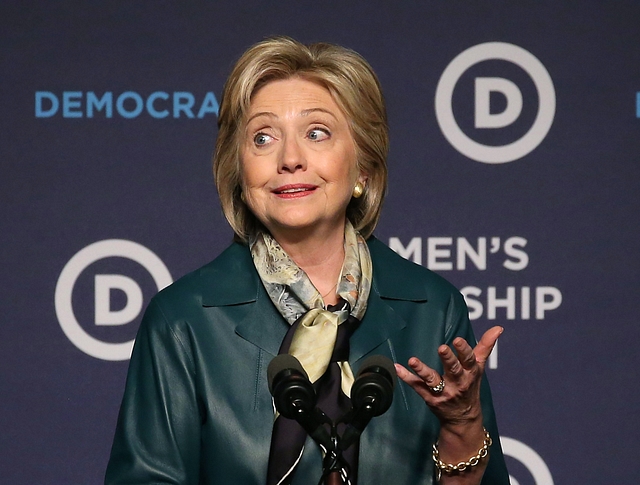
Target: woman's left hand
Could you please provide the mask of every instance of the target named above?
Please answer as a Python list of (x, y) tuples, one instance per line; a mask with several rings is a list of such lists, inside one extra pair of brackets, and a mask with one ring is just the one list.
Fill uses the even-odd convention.
[[(439, 419), (442, 426), (455, 426), (473, 422), (481, 419), (480, 390), (480, 385), (486, 362), (498, 338), (503, 331), (502, 327), (496, 326), (486, 331), (475, 348), (471, 348), (467, 341), (460, 337), (454, 338), (453, 345), (458, 355), (447, 345), (441, 345), (438, 349), (438, 353), (443, 365), (444, 374), (442, 375), (422, 362), (416, 357), (410, 357), (408, 364), (415, 374), (399, 364), (395, 364), (398, 377), (408, 384), (421, 396), (432, 411)], [(441, 392), (437, 392), (438, 386), (444, 379), (444, 387)]]

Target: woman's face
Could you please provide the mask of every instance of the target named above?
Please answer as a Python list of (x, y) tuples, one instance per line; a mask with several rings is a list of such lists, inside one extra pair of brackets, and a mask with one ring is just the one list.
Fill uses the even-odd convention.
[(276, 239), (299, 236), (310, 230), (320, 234), (343, 230), (348, 205), (356, 182), (365, 180), (365, 176), (359, 173), (356, 164), (356, 147), (346, 118), (327, 90), (319, 85), (299, 78), (271, 81), (253, 94), (241, 149), (241, 164), (245, 202), (253, 213), (267, 228)]

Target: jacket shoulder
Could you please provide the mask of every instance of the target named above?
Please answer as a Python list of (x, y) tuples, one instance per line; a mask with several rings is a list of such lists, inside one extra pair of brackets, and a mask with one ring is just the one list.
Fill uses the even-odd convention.
[(181, 277), (154, 296), (152, 300), (164, 308), (172, 308), (176, 311), (193, 305), (202, 306), (239, 303), (252, 300), (252, 296), (256, 296), (254, 291), (247, 292), (247, 287), (253, 287), (255, 282), (250, 278), (251, 273), (246, 270), (254, 268), (247, 246), (234, 242), (212, 261), (193, 271)]

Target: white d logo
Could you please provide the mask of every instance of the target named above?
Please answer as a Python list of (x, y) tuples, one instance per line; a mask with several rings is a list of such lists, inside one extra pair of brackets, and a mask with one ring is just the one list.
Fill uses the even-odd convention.
[[(134, 342), (133, 340), (122, 343), (110, 343), (101, 341), (86, 333), (76, 318), (72, 306), (72, 297), (74, 286), (78, 278), (87, 267), (95, 262), (108, 257), (118, 257), (130, 259), (143, 266), (151, 275), (159, 291), (173, 282), (172, 278), (167, 268), (157, 255), (144, 246), (128, 240), (111, 239), (96, 242), (87, 246), (74, 255), (64, 267), (58, 279), (55, 292), (55, 307), (57, 318), (64, 333), (75, 346), (92, 357), (112, 361), (128, 360), (130, 357)], [(130, 322), (138, 316), (143, 306), (142, 290), (134, 280), (124, 275), (95, 275), (95, 325), (122, 325)], [(119, 289), (126, 295), (127, 303), (122, 310), (112, 311), (110, 307), (110, 289)]]
[[(436, 117), (442, 132), (451, 145), (464, 155), (479, 162), (494, 164), (505, 163), (524, 157), (539, 145), (548, 133), (554, 119), (556, 104), (555, 90), (550, 75), (542, 63), (534, 56), (523, 48), (511, 44), (498, 42), (490, 42), (474, 46), (464, 51), (452, 60), (443, 73), (436, 88), (435, 103)], [(501, 146), (484, 145), (471, 139), (461, 130), (454, 117), (452, 106), (452, 99), (455, 85), (466, 70), (478, 63), (492, 59), (505, 60), (513, 63), (521, 68), (530, 76), (536, 87), (539, 103), (537, 116), (529, 131), (521, 138), (509, 144)], [(497, 77), (475, 79), (475, 128), (501, 128), (514, 122), (521, 113), (523, 101), (521, 91), (512, 81)], [(505, 96), (507, 103), (506, 109), (501, 113), (491, 114), (489, 108), (490, 92), (500, 92)]]
[[(504, 455), (512, 457), (521, 462), (526, 467), (533, 477), (535, 485), (554, 485), (553, 479), (549, 470), (542, 458), (531, 448), (523, 443), (514, 439), (501, 436), (500, 440), (503, 450)], [(518, 481), (514, 478), (510, 477), (511, 485), (519, 485)]]

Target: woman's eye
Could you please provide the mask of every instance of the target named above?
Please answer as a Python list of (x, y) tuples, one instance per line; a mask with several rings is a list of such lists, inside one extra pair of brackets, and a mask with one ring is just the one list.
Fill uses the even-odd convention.
[(315, 128), (310, 131), (308, 135), (309, 139), (313, 141), (321, 141), (330, 137), (328, 131), (319, 128)]
[(263, 146), (267, 144), (271, 141), (272, 138), (268, 135), (263, 133), (259, 133), (254, 136), (254, 144), (257, 146)]

